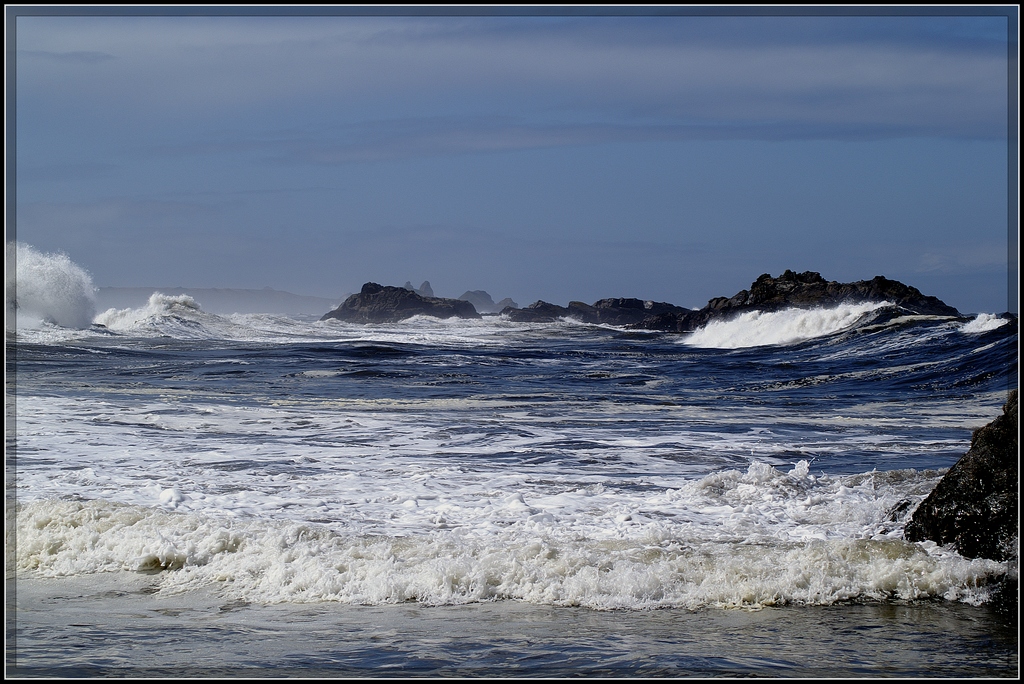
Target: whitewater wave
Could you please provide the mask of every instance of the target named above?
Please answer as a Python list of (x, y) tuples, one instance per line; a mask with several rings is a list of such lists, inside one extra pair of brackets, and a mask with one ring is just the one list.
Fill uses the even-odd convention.
[(95, 314), (95, 290), (90, 275), (63, 253), (42, 253), (26, 243), (7, 243), (7, 262), (12, 260), (12, 253), (16, 265), (14, 269), (8, 268), (6, 279), (6, 305), (8, 328), (37, 328), (48, 325), (54, 325), (66, 328), (81, 329), (89, 327)]
[(987, 581), (1006, 575), (1007, 565), (986, 559), (966, 559), (933, 544), (912, 544), (896, 538), (840, 539), (813, 538), (795, 542), (747, 545), (724, 541), (681, 539), (670, 529), (653, 521), (635, 538), (603, 539), (560, 533), (556, 526), (533, 525), (528, 529), (444, 529), (403, 536), (358, 534), (317, 524), (254, 518), (222, 518), (99, 501), (75, 502), (48, 500), (25, 504), (18, 513), (17, 568), (21, 571), (51, 577), (115, 571), (162, 572), (161, 591), (172, 592), (215, 586), (240, 600), (265, 603), (334, 601), (353, 604), (383, 604), (415, 601), (429, 605), (450, 605), (499, 600), (522, 600), (533, 604), (611, 609), (750, 607), (791, 604), (825, 605), (852, 600), (907, 600), (934, 597), (977, 603), (987, 600)]
[(892, 302), (868, 302), (856, 304), (844, 304), (831, 308), (798, 309), (794, 308), (771, 312), (749, 311), (729, 320), (713, 321), (682, 339), (682, 343), (691, 346), (705, 348), (731, 349), (773, 345), (788, 345), (833, 334), (853, 327), (863, 320), (866, 315), (879, 309), (893, 306)]
[(1009, 320), (993, 314), (982, 313), (975, 318), (960, 326), (960, 332), (971, 334), (987, 332), (998, 328), (1009, 323)]
[(159, 321), (178, 320), (189, 320), (197, 322), (202, 312), (200, 305), (191, 296), (185, 295), (168, 296), (158, 292), (154, 292), (144, 307), (137, 308), (117, 309), (111, 308), (96, 316), (93, 322), (114, 331), (123, 332), (133, 332), (142, 327), (151, 326)]

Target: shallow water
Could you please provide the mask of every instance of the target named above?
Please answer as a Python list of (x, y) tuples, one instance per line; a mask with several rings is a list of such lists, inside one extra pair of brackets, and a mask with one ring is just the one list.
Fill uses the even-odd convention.
[(987, 608), (940, 600), (901, 604), (841, 604), (828, 606), (745, 609), (605, 611), (504, 601), (455, 606), (392, 605), (364, 606), (333, 603), (262, 605), (226, 600), (214, 591), (197, 591), (169, 596), (157, 594), (153, 576), (117, 573), (60, 579), (24, 580), (18, 582), (14, 661), (8, 675), (71, 677), (193, 677), (490, 676), (503, 677), (640, 676), (885, 677), (1015, 677), (1018, 673), (1017, 629), (1010, 617)]

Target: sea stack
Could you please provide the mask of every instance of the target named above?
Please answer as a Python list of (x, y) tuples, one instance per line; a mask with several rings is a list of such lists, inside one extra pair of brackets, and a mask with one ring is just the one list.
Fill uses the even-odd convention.
[(684, 332), (691, 332), (714, 320), (733, 317), (748, 311), (775, 311), (788, 308), (832, 307), (842, 304), (889, 301), (904, 311), (911, 314), (959, 317), (960, 312), (935, 297), (924, 295), (915, 288), (879, 275), (872, 279), (846, 283), (827, 281), (817, 272), (797, 273), (787, 270), (776, 279), (766, 273), (758, 277), (748, 290), (742, 290), (731, 298), (722, 297), (712, 298), (704, 308), (693, 311), (656, 313), (631, 326), (638, 329)]
[(386, 323), (399, 321), (418, 315), (425, 315), (440, 318), (450, 318), (454, 317), (470, 319), (482, 318), (469, 301), (423, 296), (403, 287), (384, 286), (371, 282), (363, 285), (360, 292), (349, 297), (337, 308), (323, 315), (320, 320), (336, 319), (348, 322), (365, 323)]
[(662, 314), (681, 315), (691, 311), (668, 303), (632, 298), (606, 298), (589, 305), (579, 301), (571, 301), (567, 308), (542, 301), (538, 301), (523, 309), (507, 307), (500, 312), (515, 322), (552, 322), (562, 318), (568, 318), (586, 323), (625, 326), (636, 324), (650, 317)]

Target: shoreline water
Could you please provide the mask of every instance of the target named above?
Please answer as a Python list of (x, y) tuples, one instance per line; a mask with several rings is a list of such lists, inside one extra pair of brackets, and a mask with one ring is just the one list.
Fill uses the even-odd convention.
[(856, 603), (814, 607), (784, 606), (753, 611), (744, 609), (595, 611), (587, 608), (543, 606), (511, 601), (432, 607), (414, 603), (368, 606), (331, 603), (262, 605), (224, 599), (214, 588), (167, 595), (155, 590), (155, 575), (121, 572), (52, 579), (18, 578), (8, 677), (122, 677), (145, 676), (218, 677), (578, 676), (959, 677), (1015, 677), (1018, 671), (1017, 631), (1011, 616), (984, 607), (939, 600), (899, 603)]

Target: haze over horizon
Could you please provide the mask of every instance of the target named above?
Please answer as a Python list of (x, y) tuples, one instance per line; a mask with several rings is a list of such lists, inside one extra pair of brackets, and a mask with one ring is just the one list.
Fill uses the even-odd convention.
[(538, 7), (534, 16), (501, 15), (428, 17), (415, 8), (387, 8), (386, 16), (344, 16), (346, 8), (280, 8), (279, 16), (217, 15), (207, 8), (139, 10), (116, 8), (124, 16), (70, 16), (71, 8), (7, 8), (15, 18), (16, 97), (9, 104), (9, 135), (17, 144), (16, 165), (8, 170), (9, 197), (16, 197), (17, 227), (6, 235), (44, 252), (61, 252), (90, 273), (97, 287), (269, 288), (334, 300), (370, 281), (391, 285), (429, 281), (438, 297), (478, 290), (521, 304), (635, 296), (699, 309), (712, 297), (734, 295), (763, 273), (816, 270), (829, 280), (849, 282), (881, 275), (906, 283), (967, 313), (1016, 311), (1016, 223), (1017, 193), (1008, 132), (1018, 124), (1008, 50), (1018, 31), (1016, 8), (945, 8), (961, 16), (928, 16), (935, 8), (872, 17), (864, 7), (824, 16), (737, 16), (728, 8), (681, 16), (560, 16)]

